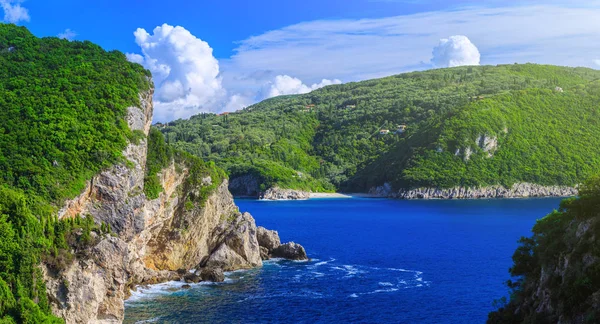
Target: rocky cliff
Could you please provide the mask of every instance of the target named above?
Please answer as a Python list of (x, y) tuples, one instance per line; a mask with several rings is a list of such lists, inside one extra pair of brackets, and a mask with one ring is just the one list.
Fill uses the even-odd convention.
[(430, 188), (404, 189), (395, 191), (388, 183), (371, 189), (368, 193), (383, 197), (406, 199), (476, 199), (499, 198), (517, 198), (540, 197), (564, 197), (575, 196), (578, 192), (577, 188), (562, 186), (545, 186), (528, 183), (518, 183), (509, 188), (501, 186), (493, 186), (476, 188), (462, 187), (448, 188), (450, 189)]
[(532, 231), (534, 235), (520, 239), (520, 244), (513, 256), (514, 265), (509, 270), (512, 280), (508, 280), (508, 286), (511, 290), (509, 301), (504, 298), (497, 303), (498, 309), (489, 315), (488, 323), (600, 323), (600, 253), (598, 235), (600, 231), (600, 177), (595, 177), (583, 184), (578, 197), (563, 200), (559, 209), (538, 220)]
[[(158, 174), (163, 190), (157, 199), (148, 199), (144, 193), (144, 181), (147, 153), (147, 140), (143, 139), (136, 143), (130, 143), (123, 153), (126, 161), (102, 172), (89, 181), (85, 190), (76, 198), (66, 202), (59, 214), (59, 218), (74, 217), (78, 215), (93, 217), (95, 224), (108, 224), (114, 233), (101, 235), (93, 233), (93, 243), (91, 247), (76, 254), (75, 258), (64, 270), (45, 265), (43, 270), (54, 314), (65, 319), (67, 323), (118, 323), (124, 319), (124, 300), (136, 284), (176, 280), (191, 269), (213, 269), (232, 270), (262, 266), (262, 261), (255, 222), (250, 214), (240, 212), (228, 190), (228, 180), (213, 184), (213, 180), (208, 173), (198, 181), (189, 181), (189, 170), (185, 162), (173, 162)], [(141, 106), (128, 108), (127, 123), (132, 130), (139, 130), (148, 136), (152, 118), (152, 90), (140, 95)], [(207, 192), (206, 188), (217, 188)]]

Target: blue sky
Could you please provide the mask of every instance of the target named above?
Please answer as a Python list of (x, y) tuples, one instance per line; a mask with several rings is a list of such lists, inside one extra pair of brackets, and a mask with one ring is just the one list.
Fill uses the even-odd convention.
[(232, 0), (210, 1), (125, 1), (121, 0), (83, 1), (0, 0), (0, 7), (4, 12), (4, 21), (26, 26), (37, 36), (63, 36), (76, 40), (90, 40), (108, 49), (118, 49), (153, 72), (156, 87), (155, 104), (155, 121), (166, 121), (206, 111), (216, 112), (236, 110), (266, 98), (282, 94), (304, 93), (326, 85), (385, 76), (408, 71), (451, 66), (527, 62), (600, 68), (600, 2), (595, 0), (547, 1), (452, 0), (448, 1), (411, 0), (281, 1), (264, 0), (246, 1)]

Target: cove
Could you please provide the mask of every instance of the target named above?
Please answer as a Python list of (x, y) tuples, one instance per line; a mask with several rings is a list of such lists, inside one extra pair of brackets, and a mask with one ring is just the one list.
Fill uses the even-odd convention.
[(504, 283), (509, 277), (507, 269), (512, 265), (511, 257), (521, 236), (529, 236), (535, 221), (559, 206), (560, 199), (425, 200), (417, 201), (354, 198), (350, 199), (313, 199), (305, 201), (279, 201), (235, 200), (241, 211), (250, 211), (259, 226), (278, 229), (282, 241), (294, 241), (303, 244), (312, 260), (308, 262), (295, 262), (279, 260), (268, 261), (261, 269), (228, 273), (226, 282), (221, 284), (198, 284), (187, 290), (180, 290), (181, 283), (171, 283), (140, 289), (126, 303), (125, 324), (145, 321), (165, 323), (298, 322), (308, 323), (321, 322), (483, 323), (493, 308), (493, 301), (509, 293)]

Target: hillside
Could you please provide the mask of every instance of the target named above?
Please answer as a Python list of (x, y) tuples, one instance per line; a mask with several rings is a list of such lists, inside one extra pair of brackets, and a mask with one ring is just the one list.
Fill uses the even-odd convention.
[(88, 220), (58, 221), (55, 217), (60, 202), (77, 195), (85, 186), (85, 182), (101, 170), (123, 159), (122, 154), (128, 140), (136, 135), (126, 126), (125, 115), (127, 106), (139, 105), (138, 93), (150, 88), (149, 73), (140, 66), (128, 62), (121, 52), (108, 52), (89, 42), (71, 42), (54, 38), (37, 39), (26, 28), (1, 24), (0, 32), (0, 149), (0, 323), (20, 322), (31, 323), (62, 322), (51, 314), (42, 274), (37, 264), (43, 260), (52, 263), (71, 257), (69, 243), (75, 230), (82, 230), (86, 234), (76, 241), (83, 246), (88, 243), (91, 230), (96, 226)]
[[(274, 186), (315, 191), (336, 190), (351, 192), (364, 192), (388, 182), (396, 190), (405, 188), (430, 187), (444, 188), (501, 185), (508, 187), (516, 183), (526, 182), (535, 184), (574, 186), (593, 174), (600, 166), (600, 132), (598, 125), (600, 94), (600, 71), (588, 69), (527, 64), (516, 65), (464, 67), (408, 73), (374, 80), (330, 86), (303, 95), (283, 96), (269, 99), (238, 112), (223, 115), (205, 114), (159, 126), (170, 144), (222, 166), (234, 179), (252, 175), (261, 191)], [(395, 132), (402, 124), (404, 132)], [(380, 130), (389, 130), (389, 134), (380, 134)]]
[[(124, 321), (124, 302), (136, 286), (174, 280), (189, 282), (223, 281), (223, 272), (257, 267), (272, 256), (302, 260), (307, 258), (304, 248), (296, 243), (281, 243), (277, 233), (257, 226), (251, 214), (240, 212), (228, 190), (228, 180), (223, 170), (190, 154), (167, 145), (161, 132), (151, 127), (154, 89), (149, 72), (139, 65), (128, 62), (124, 54), (115, 51), (108, 52), (89, 42), (72, 42), (55, 38), (36, 38), (26, 28), (0, 23), (0, 195), (0, 323), (118, 323)], [(270, 239), (259, 242), (259, 232)]]
[(562, 202), (559, 209), (539, 220), (534, 227), (532, 237), (521, 238), (519, 246), (513, 256), (514, 265), (509, 269), (514, 281), (508, 281), (508, 285), (511, 290), (510, 300), (504, 298), (498, 301), (498, 310), (489, 314), (488, 323), (597, 323), (600, 318), (600, 305), (598, 301), (600, 294), (600, 247), (597, 236), (600, 232), (600, 177), (596, 176), (584, 184), (580, 191), (580, 197), (567, 199)]

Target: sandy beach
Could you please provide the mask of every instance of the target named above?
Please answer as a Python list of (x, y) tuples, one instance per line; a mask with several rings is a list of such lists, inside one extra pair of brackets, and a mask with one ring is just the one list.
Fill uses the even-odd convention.
[(311, 199), (315, 198), (324, 199), (324, 198), (329, 199), (337, 199), (358, 198), (380, 198), (379, 196), (371, 194), (365, 193), (326, 193), (318, 192), (316, 193), (310, 193), (310, 197)]

